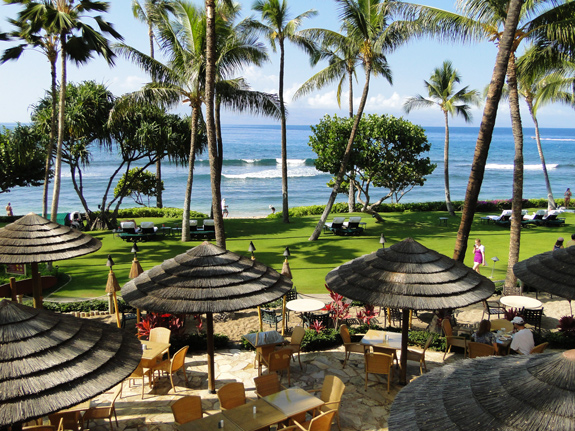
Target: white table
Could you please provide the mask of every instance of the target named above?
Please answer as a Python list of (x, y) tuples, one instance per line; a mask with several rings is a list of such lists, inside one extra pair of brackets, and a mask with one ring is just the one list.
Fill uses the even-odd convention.
[(322, 301), (314, 299), (297, 299), (286, 302), (286, 306), (289, 310), (297, 312), (310, 312), (317, 311), (322, 309), (326, 306)]
[(378, 330), (374, 330), (370, 329), (361, 340), (360, 343), (367, 346), (380, 347), (389, 348), (399, 350), (401, 349), (402, 339), (402, 333), (384, 331)]
[(537, 309), (542, 308), (542, 302), (536, 299), (524, 296), (515, 296), (512, 295), (508, 296), (504, 296), (499, 299), (500, 303), (508, 307), (514, 308)]

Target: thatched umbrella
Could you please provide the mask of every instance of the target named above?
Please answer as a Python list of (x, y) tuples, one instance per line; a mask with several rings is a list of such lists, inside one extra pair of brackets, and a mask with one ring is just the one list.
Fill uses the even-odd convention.
[(125, 301), (134, 307), (155, 312), (182, 314), (202, 314), (206, 312), (208, 345), (208, 387), (211, 392), (215, 392), (213, 327), (213, 313), (229, 312), (256, 307), (262, 304), (273, 301), (281, 297), (291, 289), (292, 285), (290, 280), (276, 271), (257, 261), (238, 255), (208, 242), (207, 241), (143, 273), (123, 286), (122, 295)]
[(560, 249), (539, 254), (520, 262), (516, 263), (513, 268), (515, 275), (527, 285), (546, 292), (565, 298), (570, 301), (575, 299), (575, 247), (567, 247), (569, 248)]
[(42, 306), (41, 280), (38, 271), (38, 262), (49, 262), (69, 259), (94, 252), (102, 247), (101, 241), (74, 229), (50, 221), (33, 213), (29, 214), (6, 226), (0, 230), (0, 263), (7, 264), (31, 264), (33, 286), (34, 306), (38, 308)]
[(539, 431), (574, 430), (575, 418), (575, 349), (566, 352), (534, 355), (516, 355), (504, 357), (488, 357), (461, 361), (438, 368), (412, 382), (398, 393), (393, 403), (388, 423), (389, 430), (413, 431), (460, 430), (470, 431), (503, 430)]
[(326, 277), (326, 283), (330, 289), (346, 297), (369, 304), (403, 309), (401, 363), (400, 384), (406, 384), (407, 347), (409, 319), (409, 310), (426, 310), (455, 309), (479, 302), (491, 296), (494, 292), (493, 282), (457, 261), (425, 247), (410, 237), (386, 249), (379, 249), (375, 252), (355, 259), (330, 271)]
[(29, 307), (6, 300), (1, 300), (0, 308), (0, 427), (30, 420), (73, 406), (106, 391), (130, 375), (137, 366), (142, 356), (141, 344), (135, 337), (127, 332), (103, 323)]

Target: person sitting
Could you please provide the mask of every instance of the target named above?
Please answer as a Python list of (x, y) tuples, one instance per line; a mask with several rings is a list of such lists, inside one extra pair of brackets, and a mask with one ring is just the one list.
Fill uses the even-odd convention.
[(517, 316), (512, 319), (511, 323), (513, 323), (514, 327), (514, 331), (513, 338), (511, 343), (510, 348), (513, 352), (521, 354), (528, 355), (534, 346), (534, 340), (532, 332), (529, 329), (525, 328), (525, 323), (523, 317)]
[(472, 341), (485, 344), (492, 345), (497, 352), (497, 340), (495, 335), (491, 331), (491, 322), (487, 320), (482, 320), (479, 325), (478, 330), (474, 333), (471, 336)]

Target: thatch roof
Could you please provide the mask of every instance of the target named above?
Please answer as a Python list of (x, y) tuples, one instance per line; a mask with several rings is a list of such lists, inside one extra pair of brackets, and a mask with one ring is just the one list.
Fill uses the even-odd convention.
[(127, 377), (137, 367), (142, 355), (141, 345), (137, 338), (125, 331), (106, 324), (25, 306), (2, 299), (0, 303), (0, 406), (0, 427), (40, 417), (74, 405), (89, 399), (109, 389)]
[(50, 221), (33, 213), (29, 214), (6, 226), (0, 230), (0, 263), (9, 264), (22, 264), (64, 260), (95, 252), (101, 248), (101, 241), (74, 229)]
[(446, 365), (418, 378), (400, 391), (394, 400), (388, 422), (389, 430), (414, 431), (460, 430), (471, 431), (499, 430), (544, 431), (574, 430), (575, 424), (575, 349), (561, 353), (541, 354), (524, 356), (490, 357), (459, 361), (451, 365)]
[(293, 283), (287, 277), (259, 262), (233, 253), (208, 242), (205, 242), (143, 273), (123, 286), (122, 297), (131, 305), (137, 308), (156, 312), (187, 313), (227, 312), (250, 308), (278, 299), (291, 289)]
[(375, 252), (350, 261), (330, 271), (326, 277), (326, 283), (330, 289), (347, 297), (370, 304), (402, 309), (425, 310), (433, 310), (463, 307), (483, 300), (491, 296), (494, 292), (493, 282), (459, 262), (425, 247), (410, 237), (385, 249), (380, 249)]
[(539, 254), (520, 262), (516, 263), (513, 268), (515, 275), (528, 286), (543, 291), (571, 300), (575, 299), (575, 247), (567, 247), (569, 248), (560, 249)]

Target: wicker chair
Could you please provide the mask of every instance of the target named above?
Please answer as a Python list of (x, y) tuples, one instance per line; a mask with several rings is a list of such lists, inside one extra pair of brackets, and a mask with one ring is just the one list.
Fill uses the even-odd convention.
[(387, 354), (393, 357), (395, 363), (397, 368), (399, 368), (399, 363), (396, 349), (377, 346), (372, 346), (373, 352), (382, 353), (383, 353)]
[(426, 341), (422, 352), (410, 350), (407, 351), (407, 360), (418, 361), (420, 365), (420, 374), (423, 374), (423, 368), (427, 372), (425, 360), (425, 354), (430, 345), (433, 340), (433, 335), (430, 335)]
[(186, 386), (188, 385), (187, 375), (185, 367), (185, 357), (187, 353), (189, 346), (185, 346), (176, 352), (171, 360), (165, 360), (153, 366), (150, 370), (152, 374), (156, 371), (160, 371), (165, 372), (169, 374), (170, 378), (171, 385), (175, 392), (177, 392), (176, 387), (173, 380), (173, 376), (177, 371), (182, 370), (184, 375)]
[(117, 428), (118, 427), (118, 423), (115, 406), (115, 403), (121, 392), (122, 386), (120, 385), (116, 390), (114, 394), (113, 400), (109, 406), (100, 406), (91, 408), (86, 411), (83, 416), (83, 421), (85, 421), (87, 428), (90, 420), (103, 419), (108, 419), (110, 424), (110, 430), (113, 431), (112, 416), (116, 417), (115, 418)]
[(530, 354), (536, 354), (543, 353), (548, 346), (548, 344), (550, 343), (546, 342), (536, 346), (531, 349)]
[(344, 344), (345, 353), (344, 360), (343, 368), (345, 368), (346, 364), (351, 352), (364, 353), (365, 351), (365, 346), (360, 343), (351, 343), (351, 337), (348, 329), (346, 324), (340, 326), (339, 331)]
[(481, 319), (482, 321), (485, 314), (487, 314), (488, 318), (489, 321), (491, 316), (492, 315), (497, 315), (499, 318), (499, 315), (504, 315), (505, 313), (505, 308), (499, 303), (500, 302), (483, 300), (483, 308), (484, 306), (483, 313)]
[(451, 346), (460, 347), (464, 348), (464, 357), (466, 357), (467, 351), (467, 340), (463, 337), (457, 336), (453, 336), (452, 328), (449, 319), (446, 318), (442, 320), (442, 326), (446, 339), (446, 350), (443, 359), (445, 359), (446, 354), (450, 352)]
[(24, 431), (64, 431), (63, 419), (60, 419), (59, 425), (58, 426), (54, 425), (45, 425), (41, 424), (37, 425), (23, 426), (22, 429)]
[(496, 331), (501, 329), (505, 329), (505, 332), (512, 332), (514, 328), (513, 325), (509, 320), (505, 319), (493, 319), (495, 320), (489, 322), (491, 322), (491, 327), (492, 331)]
[(277, 393), (286, 388), (281, 385), (279, 375), (275, 373), (271, 373), (273, 374), (268, 374), (253, 378), (256, 388), (256, 395), (260, 398)]
[(81, 413), (76, 411), (77, 412), (56, 413), (48, 415), (49, 420), (51, 425), (56, 426), (62, 426), (62, 429), (78, 431), (83, 429), (83, 425)]
[(199, 419), (208, 414), (203, 410), (200, 396), (189, 395), (179, 399), (171, 405), (171, 408), (174, 418), (176, 424), (180, 425)]
[(393, 376), (393, 356), (382, 353), (374, 353), (365, 353), (365, 390), (368, 386), (368, 373), (378, 374), (382, 374), (387, 375), (388, 384), (387, 387), (388, 394), (390, 391), (390, 387)]
[(217, 392), (217, 396), (219, 400), (221, 410), (226, 410), (234, 408), (242, 405), (246, 403), (245, 388), (243, 382), (231, 382), (221, 387)]
[(321, 389), (313, 389), (308, 391), (311, 393), (321, 392), (319, 398), (325, 403), (318, 409), (322, 412), (326, 413), (332, 410), (336, 411), (336, 416), (338, 428), (341, 429), (340, 423), (339, 410), (343, 393), (345, 389), (345, 385), (339, 377), (332, 375), (326, 375)]
[(293, 425), (286, 428), (282, 428), (282, 431), (289, 431), (293, 430), (302, 431), (330, 431), (335, 411), (328, 411), (330, 412), (325, 412), (313, 418), (309, 421), (301, 423), (296, 420), (293, 420)]
[[(149, 341), (170, 344), (171, 330), (163, 327), (156, 327), (152, 329), (151, 328), (149, 336)], [(169, 348), (166, 348), (162, 353), (162, 355), (167, 354), (167, 359), (170, 359)]]
[(491, 345), (483, 343), (473, 342), (467, 342), (468, 347), (469, 357), (473, 359), (474, 358), (487, 356), (491, 356), (495, 355), (495, 348)]
[[(146, 375), (151, 383), (151, 374), (150, 369), (144, 367), (141, 360), (139, 364), (136, 368), (128, 378), (127, 378), (129, 386), (130, 386), (133, 380), (141, 378), (142, 380), (142, 391), (141, 398), (144, 399), (144, 386), (145, 388), (144, 380)], [(146, 360), (146, 365), (148, 365), (147, 362)], [(120, 393), (121, 395), (121, 390)]]
[(292, 351), (288, 348), (284, 348), (270, 353), (268, 363), (268, 373), (276, 373), (287, 369), (288, 384), (288, 388), (291, 384), (290, 365), (292, 355)]
[[(293, 330), (291, 335), (290, 344), (285, 347), (292, 351), (292, 355), (295, 355), (297, 352), (298, 361), (301, 369), (303, 370), (300, 357), (301, 345), (303, 338), (305, 334), (305, 329), (301, 326), (296, 326)], [(295, 360), (295, 356), (293, 359)]]

